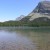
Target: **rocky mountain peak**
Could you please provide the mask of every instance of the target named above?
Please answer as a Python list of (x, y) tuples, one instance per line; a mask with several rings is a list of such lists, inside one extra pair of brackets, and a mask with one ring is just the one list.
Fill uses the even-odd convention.
[(41, 1), (43, 2), (39, 2), (37, 6), (32, 12), (37, 13), (50, 13), (50, 1)]
[[(23, 19), (21, 19), (21, 21), (34, 21), (35, 19), (38, 21), (41, 19), (42, 21), (47, 21), (46, 18), (50, 19), (50, 1), (42, 1), (38, 3), (38, 4), (35, 8), (31, 13), (29, 13), (27, 16), (28, 16), (23, 18)], [(45, 19), (43, 20), (43, 18)], [(44, 17), (45, 17), (45, 18)], [(39, 19), (38, 18), (39, 18)], [(38, 20), (37, 20), (38, 19)]]

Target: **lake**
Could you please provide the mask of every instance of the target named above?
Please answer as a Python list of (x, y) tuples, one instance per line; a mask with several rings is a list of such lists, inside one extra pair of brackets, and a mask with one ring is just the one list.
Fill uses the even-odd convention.
[(19, 28), (19, 29), (16, 27), (0, 27), (0, 50), (50, 50), (50, 28), (48, 27), (44, 28), (46, 27), (41, 28), (43, 27), (33, 27), (32, 29), (30, 28), (24, 28), (26, 29), (22, 28), (24, 29)]

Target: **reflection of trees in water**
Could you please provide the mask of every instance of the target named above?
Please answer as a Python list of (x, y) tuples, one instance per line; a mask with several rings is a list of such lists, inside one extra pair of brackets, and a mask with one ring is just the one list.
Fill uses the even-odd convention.
[[(39, 28), (33, 29), (20, 29), (12, 28), (10, 29), (10, 28), (5, 31), (11, 32), (15, 32), (17, 34), (23, 35), (22, 36), (27, 38), (31, 40), (33, 42), (32, 45), (35, 45), (36, 49), (39, 50), (50, 50), (50, 30), (49, 32), (50, 29), (46, 28), (48, 29), (44, 28), (40, 29)], [(23, 46), (23, 45), (22, 44), (22, 46)], [(24, 45), (24, 47), (25, 47), (25, 46)], [(27, 47), (26, 46), (26, 48), (27, 48)]]
[(22, 35), (28, 37), (30, 39), (32, 39), (30, 40), (34, 43), (31, 45), (36, 45), (36, 48), (39, 50), (50, 50), (50, 32), (43, 30), (42, 32), (42, 29), (40, 30), (35, 31), (37, 30), (19, 30), (15, 31)]

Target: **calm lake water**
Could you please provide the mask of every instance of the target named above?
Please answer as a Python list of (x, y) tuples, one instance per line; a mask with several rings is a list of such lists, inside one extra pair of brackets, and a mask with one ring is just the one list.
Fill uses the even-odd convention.
[(10, 28), (6, 27), (0, 27), (0, 50), (50, 50), (50, 28), (49, 27), (47, 28), (31, 28), (33, 29), (28, 28), (22, 29), (14, 28), (10, 27), (12, 28), (8, 27)]

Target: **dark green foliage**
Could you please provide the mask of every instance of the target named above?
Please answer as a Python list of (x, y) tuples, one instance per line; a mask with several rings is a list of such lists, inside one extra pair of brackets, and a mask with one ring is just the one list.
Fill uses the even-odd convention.
[(6, 27), (9, 26), (13, 27), (20, 26), (26, 26), (37, 27), (46, 26), (50, 26), (50, 19), (49, 19), (45, 17), (38, 18), (32, 21), (27, 20), (31, 17), (29, 16), (24, 18), (20, 21), (12, 21), (0, 22), (0, 26), (4, 27), (5, 25)]

